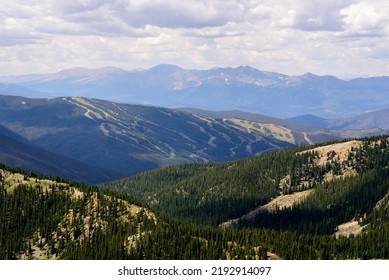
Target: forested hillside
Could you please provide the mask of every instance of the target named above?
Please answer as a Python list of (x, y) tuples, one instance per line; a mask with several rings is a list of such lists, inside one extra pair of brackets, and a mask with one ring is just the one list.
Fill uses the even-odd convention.
[[(389, 234), (389, 139), (385, 136), (316, 147), (273, 152), (255, 158), (220, 164), (189, 164), (152, 171), (106, 185), (111, 190), (70, 183), (59, 179), (55, 180), (0, 165), (0, 259), (269, 259), (362, 259), (389, 258), (389, 246), (387, 238)], [(347, 222), (353, 222), (359, 230), (346, 233), (341, 231)], [(298, 200), (285, 202), (289, 198), (303, 194)]]
[[(366, 231), (358, 238), (366, 238), (370, 235), (374, 235), (377, 242), (381, 242), (382, 247), (387, 253), (389, 245), (386, 239), (389, 227), (388, 205), (389, 197), (389, 139), (385, 137), (372, 138), (331, 144), (309, 149), (295, 149), (272, 152), (259, 157), (221, 164), (211, 164), (201, 165), (191, 164), (167, 168), (138, 175), (106, 185), (106, 187), (135, 195), (152, 209), (169, 217), (173, 217), (204, 225), (243, 228), (256, 228), (278, 230), (316, 236), (329, 236), (334, 234), (347, 222), (357, 221), (360, 231)], [(285, 200), (302, 193), (306, 194), (305, 198), (295, 203), (277, 205), (277, 201)], [(266, 206), (275, 201), (272, 208)]]
[[(352, 141), (325, 146), (325, 149), (292, 149), (267, 153), (259, 157), (220, 164), (189, 164), (165, 168), (137, 175), (105, 185), (106, 187), (131, 194), (139, 198), (153, 209), (171, 216), (185, 218), (195, 222), (211, 225), (216, 225), (229, 219), (239, 217), (258, 207), (267, 203), (278, 196), (303, 191), (309, 189), (315, 189), (311, 197), (319, 196), (321, 188), (329, 188), (336, 184), (344, 186), (351, 185), (349, 189), (361, 188), (365, 187), (376, 196), (371, 198), (372, 202), (383, 196), (388, 187), (386, 182), (389, 157), (388, 138), (372, 138), (361, 141)], [(366, 182), (374, 184), (382, 183), (382, 190), (378, 187), (372, 190), (368, 187)], [(345, 190), (338, 199), (341, 203), (349, 198)], [(358, 194), (362, 199), (364, 195), (358, 190)], [(365, 205), (365, 200), (359, 202)]]

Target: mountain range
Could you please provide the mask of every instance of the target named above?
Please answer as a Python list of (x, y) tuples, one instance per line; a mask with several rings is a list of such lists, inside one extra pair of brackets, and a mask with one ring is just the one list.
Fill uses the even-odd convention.
[[(0, 123), (4, 128), (0, 134), (7, 138), (8, 147), (3, 143), (2, 158), (6, 164), (26, 168), (27, 170), (94, 184), (112, 180), (165, 166), (188, 162), (220, 162), (255, 156), (270, 151), (343, 139), (385, 134), (385, 131), (376, 128), (361, 130), (333, 130), (297, 125), (285, 120), (236, 111), (215, 112), (196, 109), (176, 109), (139, 105), (132, 105), (89, 98), (73, 97), (64, 97), (49, 99), (35, 99), (11, 96), (0, 96)], [(49, 164), (52, 168), (38, 169), (37, 158)], [(42, 156), (27, 156), (27, 151), (33, 154)], [(27, 158), (31, 158), (30, 164), (25, 163)], [(9, 139), (14, 139), (12, 146)]]
[[(245, 127), (251, 124), (232, 120), (215, 119), (159, 107), (122, 104), (94, 99), (68, 97), (51, 99), (33, 99), (10, 96), (0, 96), (0, 120), (4, 128), (1, 132), (6, 137), (14, 139), (14, 146), (29, 146), (32, 153), (37, 148), (63, 156), (56, 159), (52, 157), (47, 162), (64, 163), (63, 157), (72, 158), (84, 163), (104, 170), (103, 174), (111, 174), (105, 181), (115, 179), (158, 167), (186, 162), (209, 162), (230, 160), (250, 156), (270, 150), (291, 147), (300, 143), (307, 143), (302, 133), (295, 133), (282, 127), (273, 126), (274, 133), (264, 133), (266, 126), (254, 128), (250, 131)], [(3, 156), (5, 163), (15, 166), (14, 162), (9, 159), (16, 156), (15, 148), (4, 147), (4, 153), (8, 150), (8, 157)], [(81, 181), (91, 183), (98, 179), (95, 171), (88, 169), (88, 175)], [(69, 178), (68, 174), (58, 173), (62, 177)], [(86, 170), (78, 164), (77, 170)], [(50, 171), (42, 173), (55, 175)], [(19, 163), (24, 160), (20, 158)]]
[[(247, 66), (201, 70), (184, 69), (174, 65), (159, 65), (151, 68), (128, 71), (114, 67), (106, 67), (99, 69), (75, 68), (52, 74), (37, 74), (0, 77), (0, 124), (8, 130), (7, 143), (13, 139), (13, 148), (2, 148), (4, 161), (13, 166), (20, 166), (32, 171), (94, 184), (119, 178), (152, 169), (187, 162), (220, 162), (255, 156), (269, 151), (291, 147), (388, 133), (389, 105), (389, 77), (361, 78), (346, 81), (330, 76), (318, 76), (310, 73), (300, 76), (290, 76), (273, 72), (261, 71)], [(38, 164), (26, 164), (26, 153), (15, 153), (15, 146), (31, 146), (23, 151), (39, 149), (49, 153), (50, 163), (56, 165), (54, 170), (37, 168)], [(56, 164), (76, 160), (64, 166), (79, 166), (73, 170)]]
[(389, 122), (387, 121), (389, 118), (389, 108), (381, 110), (359, 114), (355, 116), (345, 118), (335, 119), (326, 119), (318, 117), (314, 115), (305, 115), (299, 116), (292, 118), (286, 119), (292, 123), (299, 124), (305, 126), (311, 126), (337, 130), (354, 129), (364, 129), (379, 128), (385, 130), (389, 130)]
[(310, 73), (300, 76), (289, 76), (248, 67), (189, 70), (173, 65), (160, 65), (150, 69), (129, 71), (113, 67), (98, 69), (76, 68), (55, 73), (0, 77), (0, 222), (0, 259), (309, 259), (388, 259), (389, 207), (389, 120), (388, 77), (363, 78), (346, 81), (330, 76), (318, 76)]
[(57, 73), (0, 77), (0, 93), (10, 95), (50, 98), (63, 96), (96, 98), (134, 104), (139, 104), (159, 106), (171, 108), (180, 107), (187, 107), (198, 108), (215, 111), (226, 110), (238, 110), (283, 118), (289, 118), (301, 115), (313, 114), (322, 118), (331, 119), (343, 118), (365, 113), (389, 108), (389, 77), (358, 78), (350, 80), (342, 80), (332, 76), (320, 76), (310, 73), (298, 76), (290, 76), (279, 73), (263, 71), (247, 66), (242, 66), (235, 68), (215, 68), (207, 70), (184, 69), (174, 65), (163, 64), (147, 69), (141, 69), (129, 71), (114, 67), (106, 67), (99, 69), (76, 68), (61, 71)]

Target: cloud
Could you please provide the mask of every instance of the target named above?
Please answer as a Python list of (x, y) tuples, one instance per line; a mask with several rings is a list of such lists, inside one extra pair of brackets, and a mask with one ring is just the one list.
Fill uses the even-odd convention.
[(355, 0), (329, 0), (323, 1), (301, 0), (285, 0), (281, 2), (273, 0), (252, 0), (250, 4), (248, 13), (249, 19), (252, 22), (265, 24), (266, 22), (270, 27), (279, 28), (288, 28), (306, 31), (330, 31), (341, 30), (343, 25), (342, 16), (339, 12), (342, 8), (346, 7), (357, 1)]
[(0, 11), (0, 46), (11, 46), (15, 45), (24, 44), (38, 43), (43, 40), (43, 36), (33, 31), (32, 27), (25, 24), (30, 19), (31, 15), (28, 14), (29, 9), (23, 8), (18, 11), (8, 6), (8, 4), (4, 4), (4, 9)]
[(15, 1), (3, 1), (0, 13), (0, 57), (10, 59), (0, 61), (0, 70), (4, 73), (33, 70), (47, 72), (51, 68), (56, 70), (75, 66), (98, 67), (106, 65), (114, 65), (125, 68), (146, 68), (161, 63), (171, 63), (190, 68), (210, 68), (216, 66), (235, 66), (246, 64), (265, 70), (283, 72), (287, 74), (300, 74), (306, 72), (314, 72), (320, 74), (335, 74), (364, 72), (384, 74), (389, 63), (386, 47), (389, 43), (389, 5), (386, 0), (282, 0), (227, 0), (91, 0), (19, 0)]
[(229, 23), (224, 26), (220, 27), (213, 27), (199, 28), (201, 29), (195, 28), (189, 28), (183, 29), (182, 33), (180, 33), (184, 36), (195, 37), (213, 39), (223, 37), (236, 37), (236, 36), (240, 37), (245, 35), (245, 31), (240, 29), (241, 28), (237, 28), (235, 23)]
[(340, 12), (344, 17), (344, 21), (346, 28), (347, 33), (363, 35), (369, 36), (374, 35), (382, 35), (384, 36), (388, 35), (388, 31), (389, 20), (387, 16), (389, 12), (389, 4), (386, 2), (377, 1), (379, 2), (362, 1), (358, 3), (347, 7), (341, 10)]
[[(212, 1), (200, 0), (190, 0), (186, 1), (174, 0), (134, 0), (130, 1), (124, 0), (109, 1), (105, 0), (77, 0), (75, 1), (62, 1), (59, 4), (53, 5), (52, 10), (55, 11), (56, 15), (66, 21), (92, 27), (92, 31), (96, 31), (94, 27), (102, 23), (107, 24), (112, 27), (113, 35), (118, 30), (124, 31), (123, 24), (127, 25), (127, 29), (134, 30), (141, 30), (148, 26), (153, 26), (163, 28), (201, 28), (222, 26), (233, 21), (238, 21), (243, 18), (244, 6), (237, 1), (228, 1), (216, 0)], [(122, 35), (129, 35), (125, 33)]]
[(232, 21), (238, 21), (242, 18), (244, 7), (237, 1), (228, 1), (216, 0), (212, 1), (200, 0), (190, 0), (186, 1), (174, 0), (167, 0), (163, 1), (159, 0), (145, 0), (141, 1), (126, 1), (120, 5), (116, 12), (120, 18), (133, 27), (138, 27), (146, 25), (155, 25), (160, 27), (175, 28), (196, 28), (222, 26)]
[[(149, 25), (145, 25), (138, 28), (130, 26), (117, 15), (118, 11), (117, 3), (126, 1), (88, 0), (62, 1), (52, 1), (48, 0), (36, 1), (31, 1), (21, 0), (19, 1), (7, 1), (0, 12), (0, 35), (4, 36), (9, 32), (17, 37), (15, 34), (20, 34), (20, 38), (26, 37), (25, 43), (29, 43), (39, 42), (36, 39), (53, 36), (70, 36), (74, 35), (79, 36), (99, 35), (106, 36), (119, 36), (138, 37), (157, 36), (159, 32), (158, 28), (153, 28)], [(8, 45), (18, 44), (24, 40), (7, 40)]]
[[(90, 11), (93, 11), (98, 9), (111, 2), (109, 2), (104, 0), (74, 0), (70, 1), (52, 1), (52, 9), (54, 9), (60, 12), (65, 15), (80, 14)], [(116, 1), (110, 1), (112, 2), (110, 3), (114, 2)]]
[(302, 1), (301, 4), (296, 6), (297, 8), (295, 15), (294, 22), (292, 26), (293, 28), (297, 28), (306, 31), (340, 31), (344, 29), (344, 24), (343, 17), (339, 10), (349, 6), (352, 1), (348, 0), (328, 0), (326, 1)]
[(6, 34), (0, 31), (0, 38), (1, 36), (0, 46), (10, 46), (28, 44), (34, 44), (43, 42), (44, 39), (38, 36), (34, 36), (29, 34)]

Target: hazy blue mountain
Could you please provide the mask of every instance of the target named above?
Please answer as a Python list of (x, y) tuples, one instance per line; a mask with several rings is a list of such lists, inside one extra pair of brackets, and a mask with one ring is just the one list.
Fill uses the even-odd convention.
[(329, 120), (327, 127), (333, 129), (363, 129), (378, 128), (389, 131), (389, 109), (380, 110), (361, 114), (356, 116), (335, 120)]
[(310, 114), (316, 115), (322, 118), (343, 118), (367, 112), (389, 108), (389, 77), (361, 78), (345, 81), (332, 76), (320, 76), (310, 73), (298, 76), (289, 76), (278, 73), (262, 71), (248, 66), (242, 66), (235, 68), (215, 68), (207, 70), (184, 69), (174, 65), (163, 64), (147, 69), (128, 71), (114, 67), (108, 67), (97, 69), (76, 68), (61, 71), (57, 73), (37, 76), (35, 80), (27, 79), (23, 82), (19, 82), (15, 77), (9, 81), (14, 81), (15, 85), (24, 86), (19, 91), (19, 95), (30, 97), (44, 96), (48, 97), (71, 96), (79, 96), (104, 99), (136, 104), (144, 104), (168, 107), (190, 107), (216, 111), (237, 110), (284, 118)]
[(10, 96), (0, 96), (0, 123), (16, 133), (21, 135), (40, 148), (72, 158), (79, 160), (90, 165), (117, 171), (118, 173), (128, 175), (162, 166), (176, 164), (183, 162), (204, 162), (224, 161), (253, 156), (268, 151), (309, 143), (301, 133), (288, 130), (279, 126), (271, 126), (263, 125), (231, 119), (225, 120), (190, 114), (160, 107), (155, 107), (136, 105), (130, 105), (94, 99), (80, 98), (31, 99), (27, 98)]
[(106, 170), (77, 161), (58, 154), (46, 151), (30, 143), (25, 139), (6, 128), (0, 125), (0, 162), (12, 167), (22, 168), (35, 173), (64, 178), (69, 180), (91, 184), (100, 183), (104, 181), (109, 181), (113, 179), (122, 177), (119, 172)]
[(0, 123), (41, 149), (80, 161), (92, 167), (98, 167), (104, 170), (115, 170), (114, 177), (125, 176), (168, 165), (173, 165), (184, 162), (217, 162), (255, 156), (273, 150), (340, 139), (383, 134), (379, 129), (364, 130), (334, 131), (323, 129), (314, 129), (293, 125), (284, 120), (242, 112), (212, 112), (208, 111), (186, 112), (159, 107), (125, 104), (95, 99), (76, 97), (65, 97), (50, 99), (34, 99), (10, 96), (0, 96)]
[(303, 115), (295, 117), (289, 118), (287, 120), (292, 123), (297, 124), (299, 124), (305, 126), (319, 127), (326, 128), (328, 127), (328, 120), (311, 114), (306, 114), (308, 115)]
[(0, 135), (3, 137), (7, 137), (9, 138), (17, 141), (24, 144), (30, 144), (28, 140), (21, 136), (9, 129), (1, 125), (0, 126)]
[(16, 84), (4, 83), (0, 82), (0, 95), (4, 95), (23, 96), (33, 98), (48, 97), (48, 94), (43, 92), (36, 91), (22, 85)]
[(46, 76), (45, 74), (27, 74), (25, 75), (16, 75), (0, 76), (0, 83), (8, 84), (17, 83), (24, 83), (29, 82), (40, 79)]
[(376, 111), (369, 112), (350, 117), (337, 119), (326, 119), (318, 117), (314, 115), (304, 115), (292, 118), (287, 119), (289, 122), (305, 126), (310, 126), (323, 128), (337, 130), (361, 130), (372, 129), (377, 128), (382, 130), (389, 131), (389, 109), (384, 109)]

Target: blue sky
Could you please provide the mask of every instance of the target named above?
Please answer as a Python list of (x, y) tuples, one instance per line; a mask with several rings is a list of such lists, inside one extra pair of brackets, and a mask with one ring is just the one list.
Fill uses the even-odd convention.
[(324, 1), (294, 0), (277, 1), (273, 0), (249, 0), (245, 1), (229, 0), (153, 0), (74, 0), (70, 1), (56, 0), (0, 0), (0, 75), (55, 72), (62, 69), (80, 66), (94, 68), (110, 65), (127, 69), (148, 68), (161, 63), (171, 63), (186, 68), (206, 69), (214, 67), (249, 65), (259, 69), (295, 75), (311, 72), (322, 75), (329, 74), (345, 78), (359, 76), (389, 76), (389, 2), (385, 0), (346, 0), (328, 0)]

